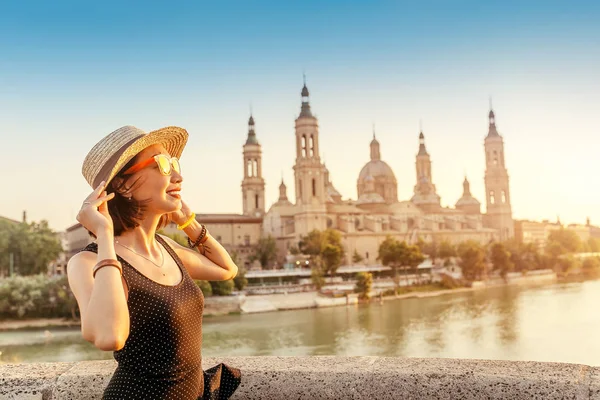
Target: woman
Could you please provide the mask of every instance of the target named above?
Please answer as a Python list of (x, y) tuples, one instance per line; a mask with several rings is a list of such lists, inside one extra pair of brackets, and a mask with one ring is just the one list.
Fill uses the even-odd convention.
[[(240, 383), (239, 371), (222, 364), (204, 373), (201, 364), (203, 294), (193, 280), (229, 280), (237, 275), (237, 267), (227, 252), (196, 219), (195, 215), (181, 198), (182, 176), (178, 160), (189, 137), (183, 128), (167, 127), (147, 134), (138, 128), (125, 126), (108, 135), (95, 145), (84, 160), (82, 173), (94, 191), (85, 199), (76, 219), (97, 239), (71, 258), (67, 266), (68, 280), (80, 308), (82, 336), (103, 351), (113, 351), (118, 365), (103, 395), (103, 399), (227, 399)], [(157, 230), (167, 225), (171, 220), (188, 236), (189, 249), (168, 238), (157, 234)]]

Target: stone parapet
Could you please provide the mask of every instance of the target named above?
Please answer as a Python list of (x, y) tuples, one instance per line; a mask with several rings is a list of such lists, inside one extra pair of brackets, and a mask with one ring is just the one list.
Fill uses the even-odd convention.
[[(203, 359), (204, 369), (223, 362), (241, 369), (243, 374), (242, 383), (233, 398), (238, 399), (495, 399), (591, 399), (600, 400), (600, 368), (576, 364), (477, 360), (364, 357), (317, 356), (313, 357), (259, 357), (207, 358)], [(0, 364), (0, 399), (42, 399), (46, 400), (67, 399), (99, 399), (117, 365), (113, 360), (58, 363)]]

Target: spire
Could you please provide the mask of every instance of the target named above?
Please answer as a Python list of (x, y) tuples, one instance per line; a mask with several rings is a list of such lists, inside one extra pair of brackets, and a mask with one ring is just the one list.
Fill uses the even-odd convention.
[(253, 116), (252, 117), (252, 113), (249, 118), (248, 125), (248, 135), (246, 143), (246, 145), (258, 145), (259, 143), (256, 136), (255, 129), (255, 124)]
[(465, 176), (463, 184), (463, 197), (471, 196), (470, 188), (470, 184), (466, 176)]
[(282, 177), (281, 183), (279, 187), (279, 201), (286, 201), (288, 200), (287, 195), (287, 188), (284, 182), (283, 178)]
[(488, 137), (491, 136), (499, 136), (499, 135), (496, 128), (495, 121), (495, 114), (493, 110), (492, 105), (491, 96), (490, 99), (490, 110), (488, 115), (489, 121), (489, 126)]
[(301, 108), (301, 112), (299, 117), (307, 117), (312, 118), (313, 116), (310, 109), (309, 98), (309, 91), (306, 84), (306, 77), (304, 73), (303, 77), (304, 83), (301, 93), (302, 103)]
[(371, 160), (379, 160), (381, 159), (380, 150), (380, 145), (376, 138), (374, 127), (373, 128), (373, 138), (370, 144), (370, 156)]
[(425, 145), (425, 139), (422, 131), (421, 129), (419, 136), (419, 151), (418, 156), (424, 156), (428, 155)]

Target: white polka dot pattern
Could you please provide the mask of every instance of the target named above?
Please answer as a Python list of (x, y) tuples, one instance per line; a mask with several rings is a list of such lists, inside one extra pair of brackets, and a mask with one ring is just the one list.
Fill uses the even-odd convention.
[[(157, 239), (174, 259), (182, 274), (181, 283), (172, 286), (160, 284), (148, 278), (120, 257), (118, 257), (123, 265), (123, 273), (129, 289), (128, 304), (130, 319), (130, 333), (123, 348), (113, 353), (118, 366), (103, 394), (103, 399), (201, 399), (204, 391), (204, 375), (201, 362), (202, 328), (202, 318), (204, 299), (202, 292), (187, 272), (181, 261), (174, 251), (160, 236), (156, 235)], [(97, 243), (92, 243), (83, 250), (97, 252)]]

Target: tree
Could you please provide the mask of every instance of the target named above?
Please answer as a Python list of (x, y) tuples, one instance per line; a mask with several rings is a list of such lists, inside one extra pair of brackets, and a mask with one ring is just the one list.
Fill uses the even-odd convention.
[(210, 281), (210, 284), (212, 288), (212, 292), (214, 295), (221, 296), (226, 296), (231, 294), (233, 290), (234, 286), (234, 283), (232, 279), (224, 281)]
[(460, 263), (463, 275), (466, 279), (471, 281), (481, 279), (482, 274), (485, 269), (485, 252), (481, 245), (477, 242), (471, 240), (462, 243), (459, 247), (458, 254), (461, 260)]
[(430, 241), (432, 242), (425, 243), (425, 247), (422, 249), (422, 253), (424, 253), (428, 255), (431, 260), (431, 261), (434, 265), (436, 260), (440, 257), (439, 255), (439, 251), (440, 251), (438, 243), (434, 240)]
[(543, 268), (546, 264), (537, 246), (533, 243), (521, 243), (514, 239), (504, 242), (505, 249), (510, 253), (510, 260), (514, 266), (514, 270), (518, 272), (523, 272)]
[(321, 269), (318, 265), (313, 265), (311, 268), (311, 279), (313, 283), (317, 290), (319, 290), (324, 286), (325, 282), (323, 273)]
[(582, 243), (578, 235), (574, 231), (567, 229), (562, 228), (550, 232), (547, 241), (547, 249), (550, 248), (550, 254), (554, 256), (560, 252), (559, 256), (560, 255), (568, 253), (574, 253), (579, 251), (582, 247)]
[(600, 238), (590, 237), (588, 241), (589, 249), (592, 252), (600, 252)]
[(248, 280), (245, 276), (247, 271), (244, 266), (240, 265), (239, 256), (236, 250), (230, 253), (232, 260), (238, 267), (238, 271), (237, 275), (233, 279), (235, 288), (239, 291), (243, 290), (246, 285), (248, 284)]
[(490, 259), (492, 263), (494, 270), (499, 271), (502, 278), (506, 280), (507, 273), (514, 269), (514, 265), (511, 260), (511, 254), (506, 249), (503, 243), (494, 243), (491, 248), (490, 253)]
[(328, 243), (325, 247), (321, 256), (323, 265), (324, 273), (328, 274), (330, 277), (334, 275), (337, 269), (341, 265), (342, 255), (342, 247), (338, 246)]
[(0, 227), (0, 266), (3, 270), (8, 270), (10, 261), (11, 253), (13, 256), (15, 271), (20, 275), (33, 275), (47, 272), (48, 265), (51, 261), (56, 260), (59, 255), (63, 250), (59, 236), (55, 232), (51, 230), (46, 220), (43, 220), (38, 223), (34, 222), (28, 223), (22, 222), (17, 224), (3, 223)]
[(202, 290), (204, 296), (207, 297), (212, 296), (213, 293), (211, 284), (207, 281), (201, 280), (195, 280), (196, 285)]
[(188, 247), (187, 237), (184, 235), (177, 233), (167, 233), (162, 229), (157, 231), (157, 233), (170, 238), (181, 246)]
[(269, 236), (260, 238), (254, 249), (254, 253), (249, 257), (249, 262), (259, 261), (263, 269), (265, 269), (271, 265), (277, 258), (277, 246), (275, 238), (270, 235)]
[(405, 270), (406, 279), (408, 279), (406, 274), (410, 268), (411, 271), (424, 261), (424, 257), (419, 248), (415, 245), (408, 245), (405, 241), (401, 242), (390, 236), (389, 236), (380, 244), (378, 258), (382, 263), (384, 265), (392, 267), (394, 272), (394, 280), (397, 286), (399, 285), (397, 272), (399, 267)]
[(328, 229), (323, 232), (316, 230), (311, 231), (308, 235), (302, 238), (299, 243), (299, 248), (302, 254), (311, 256), (311, 264), (321, 269), (321, 272), (330, 276), (334, 275), (345, 255), (345, 250), (341, 241), (341, 234), (337, 231), (332, 229)]
[(352, 262), (355, 264), (361, 263), (364, 259), (355, 249), (352, 259)]
[(444, 259), (446, 264), (448, 263), (451, 257), (455, 257), (456, 255), (456, 250), (454, 246), (449, 242), (446, 239), (439, 244), (438, 252), (437, 250), (437, 256), (440, 258)]
[(555, 268), (558, 270), (558, 274), (564, 277), (572, 274), (577, 269), (582, 266), (580, 261), (574, 258), (572, 254), (568, 254), (560, 257), (556, 260)]
[(582, 267), (583, 272), (586, 278), (598, 278), (600, 275), (600, 259), (596, 257), (590, 257), (583, 260)]
[(378, 255), (377, 259), (381, 261), (384, 266), (389, 266), (392, 268), (394, 275), (394, 281), (397, 287), (399, 285), (397, 269), (401, 266), (401, 253), (399, 241), (390, 236), (389, 235), (379, 246)]
[(298, 248), (301, 253), (312, 257), (319, 256), (322, 252), (324, 237), (321, 231), (313, 230), (305, 236), (301, 238)]
[(372, 288), (373, 278), (371, 273), (365, 272), (360, 272), (356, 274), (356, 282), (354, 292), (359, 294), (359, 298), (363, 299), (367, 299), (370, 297), (370, 293)]

